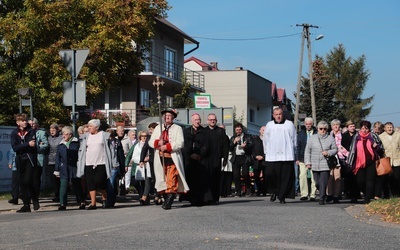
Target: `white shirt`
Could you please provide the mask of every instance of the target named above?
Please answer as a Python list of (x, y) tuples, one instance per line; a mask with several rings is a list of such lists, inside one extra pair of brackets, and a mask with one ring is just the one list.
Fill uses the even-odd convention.
[(104, 132), (100, 131), (98, 133), (94, 134), (89, 134), (87, 141), (86, 156), (86, 164), (87, 166), (91, 166), (104, 165), (106, 161), (105, 160), (105, 156), (103, 138), (103, 133)]
[(277, 124), (273, 121), (268, 122), (266, 125), (263, 138), (264, 151), (265, 155), (265, 161), (275, 162), (278, 161), (295, 161), (295, 152), (297, 144), (297, 133), (295, 128), (292, 122), (286, 119), (285, 122), (281, 124)]

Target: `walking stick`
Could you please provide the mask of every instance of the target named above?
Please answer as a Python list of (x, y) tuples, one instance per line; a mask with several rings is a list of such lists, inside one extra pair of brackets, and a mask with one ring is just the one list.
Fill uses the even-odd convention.
[[(160, 82), (160, 77), (158, 76), (157, 75), (156, 80), (153, 81), (153, 86), (155, 86), (157, 87), (157, 91), (158, 97), (157, 95), (158, 103), (159, 118), (160, 136), (162, 136), (162, 122), (161, 105), (161, 99), (160, 90), (160, 86), (163, 86), (164, 82), (161, 80)], [(164, 177), (164, 181), (166, 180), (165, 171), (165, 164), (164, 153), (162, 153), (162, 164)]]

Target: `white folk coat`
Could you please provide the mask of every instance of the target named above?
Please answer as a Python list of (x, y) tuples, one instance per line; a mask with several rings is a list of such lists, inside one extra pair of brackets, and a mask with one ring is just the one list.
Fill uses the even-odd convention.
[[(182, 128), (178, 125), (172, 124), (168, 131), (169, 141), (171, 145), (172, 150), (171, 155), (173, 161), (177, 169), (179, 174), (178, 181), (178, 193), (185, 193), (189, 191), (189, 188), (185, 178), (183, 159), (181, 151), (184, 145), (184, 139), (183, 132)], [(167, 186), (164, 175), (164, 171), (160, 157), (159, 150), (155, 148), (154, 153), (154, 169), (156, 180), (155, 187), (158, 193), (159, 192), (167, 189)], [(154, 130), (151, 137), (149, 141), (149, 146), (154, 148), (154, 142), (160, 138), (161, 133), (159, 124)], [(164, 131), (166, 127), (162, 126), (162, 130)]]

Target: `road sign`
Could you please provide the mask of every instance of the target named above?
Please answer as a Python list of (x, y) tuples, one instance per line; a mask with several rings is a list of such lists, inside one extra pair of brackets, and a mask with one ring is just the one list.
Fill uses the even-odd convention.
[(211, 96), (209, 95), (195, 95), (194, 98), (195, 108), (200, 108), (207, 109), (211, 108)]
[(78, 49), (76, 50), (63, 50), (59, 51), (59, 55), (60, 55), (63, 61), (65, 66), (69, 72), (71, 74), (75, 77), (77, 77), (89, 53), (89, 49)]
[[(76, 83), (76, 105), (79, 106), (86, 106), (86, 82), (83, 80), (77, 80)], [(63, 102), (64, 106), (72, 106), (73, 98), (73, 90), (71, 81), (64, 81), (63, 84)]]

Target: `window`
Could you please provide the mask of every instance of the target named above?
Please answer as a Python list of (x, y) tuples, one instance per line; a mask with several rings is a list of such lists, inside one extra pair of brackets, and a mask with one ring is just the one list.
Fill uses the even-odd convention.
[(144, 67), (144, 71), (147, 72), (153, 71), (152, 66), (152, 55), (153, 45), (153, 41), (148, 41), (146, 46), (141, 46), (141, 50), (143, 63)]
[(148, 108), (150, 107), (151, 93), (150, 91), (145, 89), (141, 89), (140, 105), (144, 107)]
[(252, 109), (250, 109), (249, 116), (249, 121), (252, 122), (256, 122), (254, 121), (255, 119), (254, 120), (255, 116), (255, 111)]
[(167, 96), (166, 95), (165, 100), (166, 107), (173, 107), (173, 97)]
[(121, 99), (121, 93), (120, 89), (110, 89), (109, 92), (109, 109), (120, 109)]
[(176, 64), (176, 51), (170, 48), (166, 47), (165, 48), (164, 54), (165, 64), (165, 75), (173, 79), (176, 79), (178, 75), (177, 73)]

